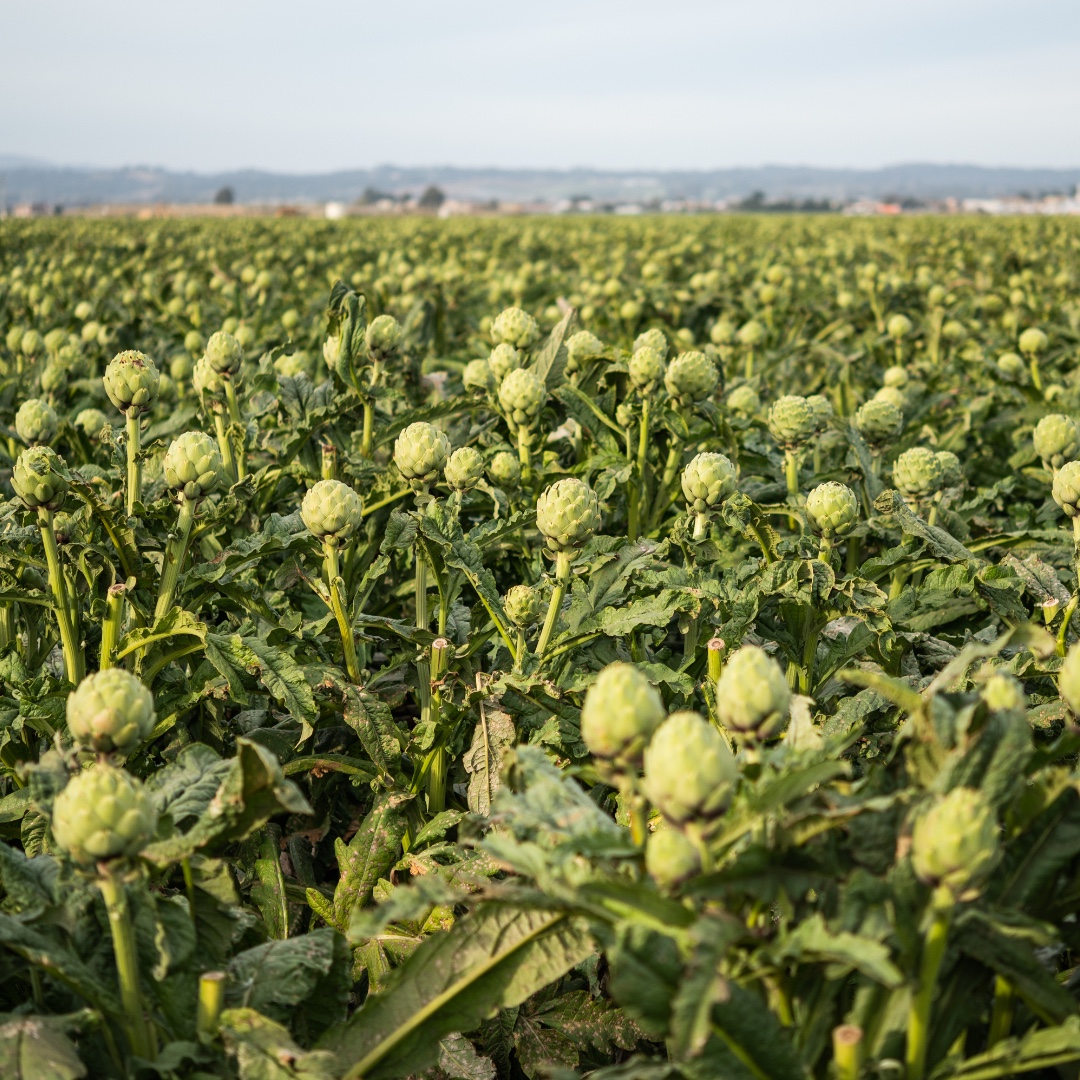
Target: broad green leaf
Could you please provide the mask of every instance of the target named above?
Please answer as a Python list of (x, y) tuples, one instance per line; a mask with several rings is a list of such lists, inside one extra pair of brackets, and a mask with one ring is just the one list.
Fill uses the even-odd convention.
[(227, 1051), (237, 1059), (240, 1080), (337, 1080), (338, 1074), (333, 1055), (320, 1050), (304, 1051), (293, 1040), (287, 1028), (267, 1018), (252, 1008), (226, 1009), (221, 1015), (220, 1028)]
[(88, 1010), (66, 1016), (8, 1015), (0, 1017), (0, 1075), (6, 1080), (77, 1080), (88, 1075), (88, 1071), (68, 1033), (93, 1023), (97, 1015)]

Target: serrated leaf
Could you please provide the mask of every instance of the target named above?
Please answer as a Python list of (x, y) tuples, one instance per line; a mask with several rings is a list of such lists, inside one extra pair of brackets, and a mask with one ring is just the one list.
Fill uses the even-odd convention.
[(240, 1080), (337, 1080), (338, 1073), (333, 1055), (322, 1051), (304, 1051), (295, 1042), (285, 1027), (263, 1016), (251, 1007), (223, 1010), (219, 1027), (229, 1054), (236, 1057)]
[(6, 1080), (77, 1080), (88, 1075), (87, 1067), (79, 1058), (77, 1048), (67, 1033), (95, 1021), (95, 1014), (88, 1010), (67, 1016), (0, 1016), (0, 1075)]

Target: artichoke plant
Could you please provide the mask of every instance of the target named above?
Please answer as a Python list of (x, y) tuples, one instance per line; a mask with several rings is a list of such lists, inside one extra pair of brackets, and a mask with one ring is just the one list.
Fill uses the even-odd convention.
[(510, 307), (503, 310), (493, 321), (491, 334), (496, 345), (507, 343), (518, 349), (528, 349), (537, 341), (540, 335), (539, 327), (534, 318), (518, 307)]
[(699, 540), (704, 538), (707, 521), (707, 512), (721, 502), (736, 489), (736, 468), (724, 454), (704, 452), (695, 456), (684, 469), (681, 482), (684, 495), (695, 515), (694, 538)]
[(1061, 414), (1050, 414), (1041, 418), (1033, 431), (1033, 440), (1034, 448), (1046, 468), (1055, 472), (1067, 462), (1075, 459), (1080, 451), (1080, 425), (1071, 417)]
[(447, 435), (429, 423), (420, 421), (409, 425), (398, 435), (394, 449), (394, 462), (402, 476), (416, 489), (421, 489), (434, 482), (443, 470), (451, 451), (450, 441)]
[(581, 712), (581, 735), (590, 753), (621, 768), (630, 767), (640, 762), (648, 742), (665, 718), (665, 711), (659, 693), (635, 666), (617, 661), (606, 666), (586, 693)]
[(704, 353), (697, 351), (690, 351), (679, 354), (668, 366), (664, 376), (665, 387), (673, 399), (684, 409), (708, 398), (715, 390), (719, 382), (719, 373), (713, 361)]
[(160, 376), (154, 361), (141, 352), (130, 350), (116, 355), (107, 366), (103, 380), (105, 390), (112, 404), (126, 416), (127, 489), (126, 509), (129, 516), (133, 515), (135, 506), (141, 497), (141, 435), (140, 418), (153, 407), (158, 395)]
[(785, 675), (777, 663), (757, 645), (746, 645), (735, 651), (725, 665), (716, 689), (717, 710), (721, 721), (737, 738), (748, 743), (764, 742), (780, 734), (787, 724), (791, 695)]
[(29, 445), (44, 444), (50, 443), (56, 435), (58, 424), (56, 412), (48, 403), (42, 400), (31, 398), (23, 402), (15, 416), (15, 430), (20, 439)]
[(105, 754), (116, 753), (127, 755), (151, 735), (156, 722), (153, 696), (140, 680), (123, 668), (110, 668), (85, 677), (68, 697), (66, 708), (67, 727), (76, 743), (85, 749)]

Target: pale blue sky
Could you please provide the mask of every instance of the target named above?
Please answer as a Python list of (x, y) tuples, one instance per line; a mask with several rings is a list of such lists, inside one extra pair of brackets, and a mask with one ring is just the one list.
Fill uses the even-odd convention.
[(1042, 166), (1080, 165), (1080, 0), (711, 0), (550, 0), (528, 3), (493, 0), (393, 3), (261, 0), (0, 0), (0, 152), (89, 165), (151, 164), (204, 171), (247, 166), (302, 172), (395, 163), (557, 167), (702, 168), (769, 163), (866, 166), (916, 161)]

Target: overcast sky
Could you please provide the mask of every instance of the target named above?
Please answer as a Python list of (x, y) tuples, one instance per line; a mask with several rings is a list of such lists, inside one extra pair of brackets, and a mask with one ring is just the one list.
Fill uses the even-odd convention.
[(913, 161), (1039, 166), (1080, 166), (1080, 0), (543, 0), (418, 0), (377, 4), (320, 0), (0, 0), (0, 153), (103, 166), (146, 164), (206, 171), (252, 166), (300, 173), (391, 163), (558, 167), (703, 168), (772, 163), (871, 167)]

